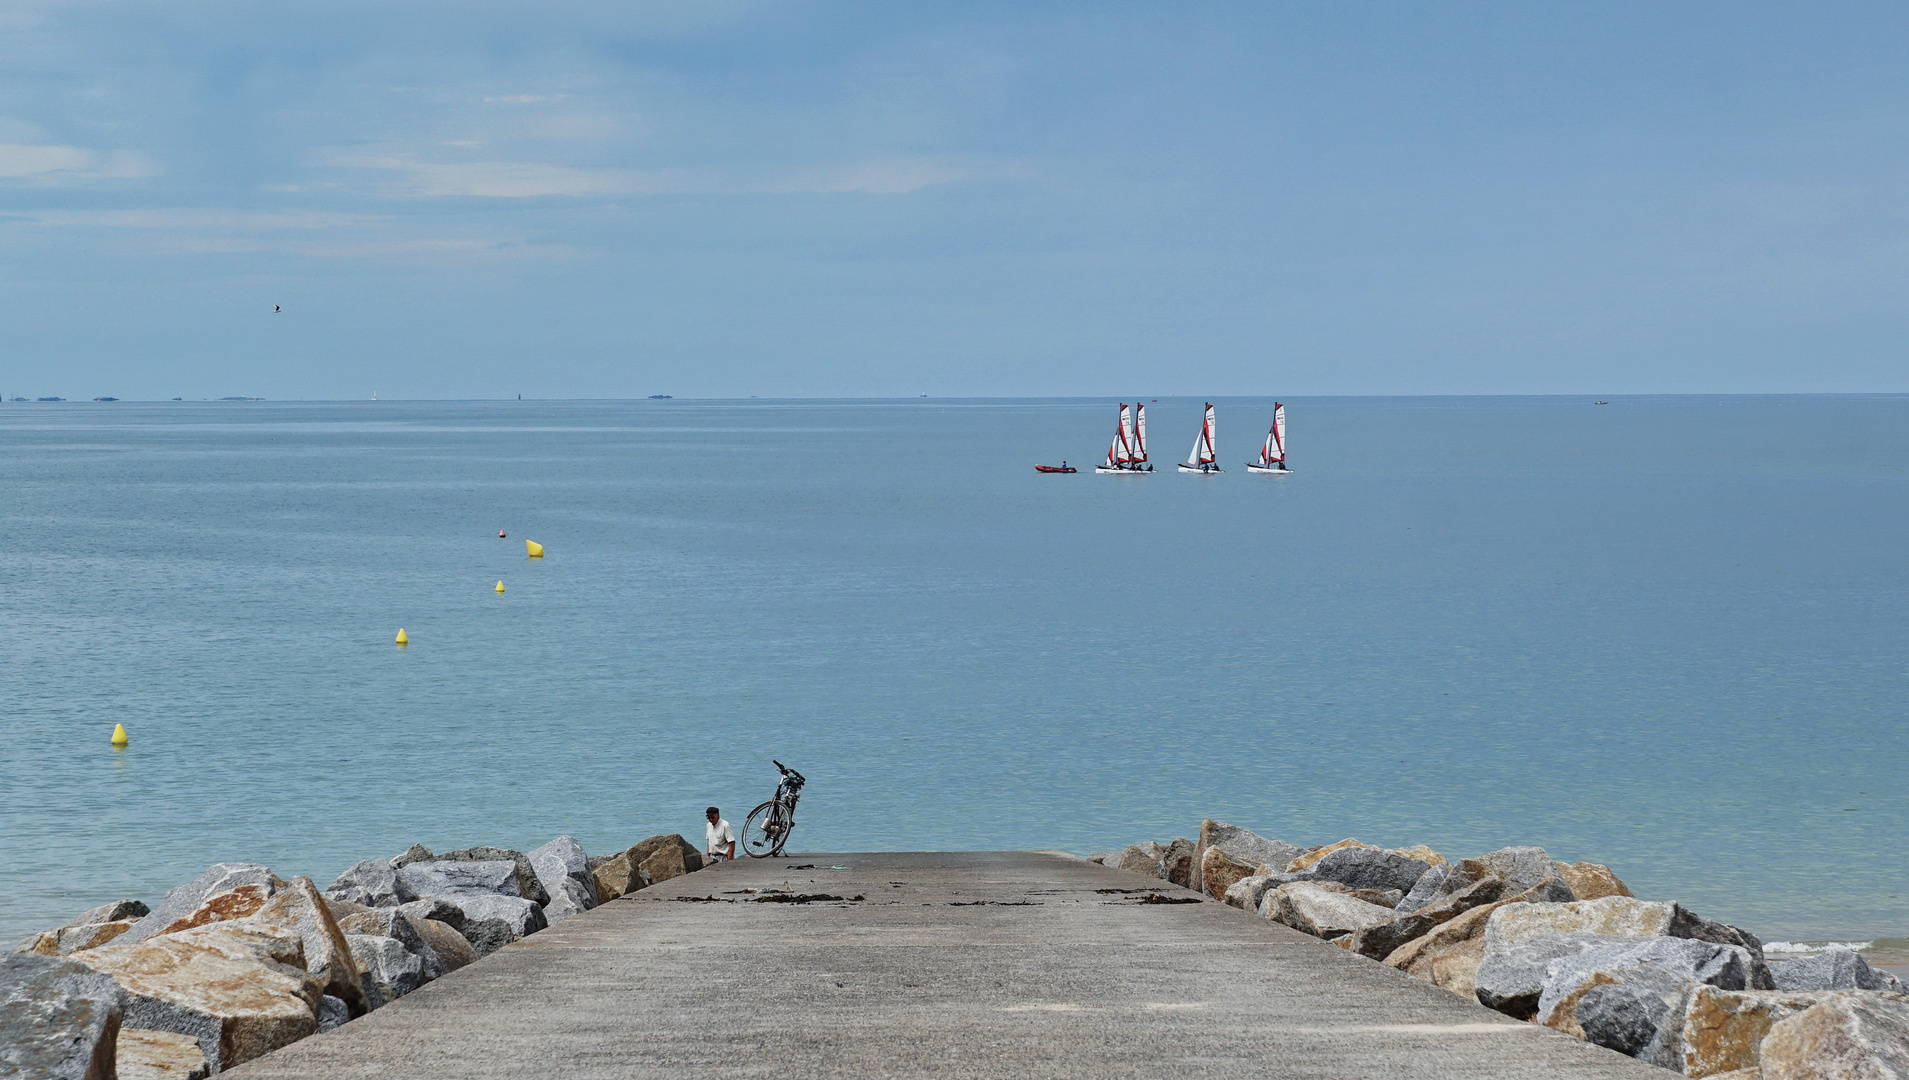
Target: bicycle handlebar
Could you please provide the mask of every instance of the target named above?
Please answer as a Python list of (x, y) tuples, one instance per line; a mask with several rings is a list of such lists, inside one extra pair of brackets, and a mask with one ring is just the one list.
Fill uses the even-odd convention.
[(794, 783), (798, 786), (806, 783), (805, 778), (798, 772), (785, 766), (778, 761), (772, 759), (772, 763), (776, 766), (785, 777), (793, 778)]

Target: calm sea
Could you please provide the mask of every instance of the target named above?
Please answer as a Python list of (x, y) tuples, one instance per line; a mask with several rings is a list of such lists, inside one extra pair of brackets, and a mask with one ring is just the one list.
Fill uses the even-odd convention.
[(663, 830), (698, 835), (706, 803), (739, 820), (773, 788), (772, 756), (811, 778), (795, 846), (812, 849), (1059, 848), (1082, 853), (1194, 832), (1207, 815), (1295, 842), (1425, 843), (1457, 856), (1520, 842), (1611, 865), (1638, 891), (1781, 938), (1909, 936), (1909, 678), (1909, 397), (1290, 399), (1292, 478), (1247, 475), (1272, 401), (1217, 400), (1223, 476), (1172, 473), (1197, 430), (1200, 401), (1163, 399), (1149, 409), (1160, 474), (1139, 478), (1036, 475), (1032, 463), (1097, 460), (1115, 424), (1108, 400), (0, 405), (0, 934), (12, 938), (122, 895), (152, 900), (215, 860), (253, 860), (327, 881), (357, 858), (488, 843), (525, 848), (567, 831), (601, 852)]

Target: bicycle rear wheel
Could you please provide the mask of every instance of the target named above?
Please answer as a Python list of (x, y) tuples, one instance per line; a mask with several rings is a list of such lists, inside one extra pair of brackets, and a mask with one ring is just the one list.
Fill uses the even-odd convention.
[(744, 853), (750, 857), (766, 857), (780, 853), (781, 841), (786, 837), (781, 804), (772, 800), (755, 807), (746, 818), (742, 833), (742, 846)]

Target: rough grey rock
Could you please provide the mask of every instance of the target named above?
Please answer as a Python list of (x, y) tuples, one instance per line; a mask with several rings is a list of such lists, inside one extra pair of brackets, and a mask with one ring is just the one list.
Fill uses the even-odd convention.
[(459, 910), (459, 921), (452, 924), (482, 957), (512, 942), (546, 927), (548, 923), (543, 909), (533, 902), (517, 897), (485, 893), (450, 894), (441, 898)]
[[(1398, 913), (1404, 901), (1394, 908), (1394, 918), (1387, 922), (1363, 928), (1356, 933), (1349, 948), (1372, 959), (1382, 961), (1399, 947), (1428, 933), (1438, 926), (1468, 911), (1502, 899), (1507, 895), (1508, 884), (1503, 878), (1487, 877), (1456, 893), (1440, 898), (1439, 902), (1402, 915)], [(1436, 866), (1427, 876), (1444, 868)]]
[(438, 856), (438, 861), (487, 862), (505, 860), (511, 861), (516, 868), (517, 890), (515, 894), (541, 905), (547, 902), (549, 898), (542, 886), (526, 852), (489, 846), (479, 846), (454, 851)]
[(1438, 898), (1451, 892), (1441, 893), (1440, 889), (1454, 871), (1454, 866), (1448, 863), (1433, 867), (1419, 878), (1395, 909), (1402, 914), (1408, 914), (1430, 905)]
[(347, 932), (345, 937), (353, 957), (368, 975), (386, 1002), (409, 993), (428, 981), (420, 957), (395, 938), (377, 935)]
[(588, 857), (579, 842), (572, 836), (562, 835), (530, 852), (528, 857), (539, 882), (550, 897), (545, 906), (551, 922), (597, 905), (596, 882), (589, 866)]
[(1223, 901), (1228, 905), (1250, 911), (1258, 912), (1262, 906), (1265, 895), (1280, 883), (1279, 879), (1285, 875), (1277, 874), (1248, 875), (1229, 887)]
[(420, 844), (414, 844), (400, 855), (392, 857), (388, 862), (393, 869), (398, 869), (416, 862), (434, 861), (438, 858), (427, 848)]
[(1109, 864), (1120, 870), (1136, 873), (1164, 880), (1167, 871), (1163, 863), (1169, 848), (1149, 840), (1128, 847), (1118, 854), (1118, 858)]
[(408, 864), (396, 871), (397, 894), (406, 902), (434, 896), (450, 897), (454, 895), (479, 893), (510, 897), (521, 897), (515, 864), (508, 861), (436, 861)]
[(557, 879), (546, 886), (551, 899), (543, 906), (547, 923), (552, 926), (573, 915), (580, 914), (595, 906), (593, 900), (576, 881), (566, 877)]
[(1644, 1057), (1672, 1012), (1672, 1005), (1660, 994), (1645, 988), (1620, 983), (1597, 986), (1588, 991), (1578, 1002), (1575, 1014), (1585, 1040), (1634, 1057)]
[(1595, 899), (1560, 903), (1526, 903), (1505, 908), (1493, 914), (1485, 935), (1487, 954), (1496, 946), (1528, 938), (1583, 932), (1628, 937), (1664, 936), (1708, 941), (1744, 948), (1753, 957), (1751, 989), (1775, 989), (1758, 937), (1734, 926), (1704, 919), (1675, 903), (1644, 901), (1619, 894)]
[(475, 949), (461, 933), (444, 922), (430, 919), (409, 920), (412, 928), (436, 955), (446, 971), (453, 971), (476, 961), (479, 957)]
[(140, 900), (128, 900), (117, 901), (90, 909), (67, 923), (66, 926), (86, 926), (144, 917), (150, 913), (148, 906)]
[(1655, 937), (1630, 940), (1623, 944), (1598, 947), (1549, 962), (1535, 1013), (1539, 1023), (1547, 1022), (1557, 1005), (1595, 975), (1604, 974), (1623, 984), (1660, 993), (1679, 993), (1685, 985), (1701, 983), (1729, 990), (1749, 989), (1753, 959), (1745, 948), (1694, 939)]
[(396, 910), (412, 921), (414, 925), (419, 921), (428, 919), (443, 922), (460, 931), (463, 918), (462, 909), (439, 897), (426, 897), (400, 905)]
[(340, 929), (346, 933), (395, 939), (418, 958), (424, 982), (443, 976), (448, 967), (419, 932), (410, 918), (397, 908), (382, 908), (351, 915), (339, 922)]
[(274, 878), (269, 868), (258, 864), (232, 862), (214, 864), (196, 878), (169, 891), (158, 907), (143, 917), (129, 930), (111, 943), (115, 948), (136, 944), (162, 932), (198, 910), (208, 899), (244, 886), (260, 886), (268, 897), (274, 888)]
[(1261, 914), (1270, 921), (1278, 922), (1314, 936), (1330, 940), (1348, 935), (1364, 927), (1389, 920), (1392, 910), (1359, 899), (1316, 882), (1295, 882), (1282, 885), (1265, 897)]
[(318, 1032), (322, 1033), (336, 1028), (349, 1020), (349, 1011), (345, 1002), (339, 998), (327, 995), (321, 998), (318, 1014)]
[[(1544, 934), (1511, 942), (1493, 942), (1488, 927), (1484, 954), (1475, 976), (1477, 998), (1481, 1004), (1522, 1020), (1531, 1020), (1535, 1015), (1551, 961), (1610, 945), (1634, 945), (1639, 938), (1581, 932)], [(1508, 907), (1493, 913), (1495, 917)]]
[(1236, 860), (1266, 866), (1277, 872), (1282, 872), (1291, 861), (1303, 854), (1307, 849), (1275, 839), (1262, 836), (1244, 828), (1209, 820), (1203, 823), (1200, 840), (1200, 849), (1217, 848)]
[(1171, 883), (1184, 888), (1192, 888), (1196, 871), (1196, 846), (1193, 841), (1183, 838), (1176, 838), (1168, 847), (1162, 858), (1163, 878)]
[(1560, 876), (1545, 850), (1538, 847), (1508, 847), (1428, 872), (1401, 903), (1400, 909), (1409, 912), (1432, 906), (1490, 876), (1507, 882), (1506, 895), (1515, 895), (1543, 885), (1555, 902), (1566, 902), (1578, 899)]
[(332, 898), (344, 900), (370, 907), (393, 907), (402, 902), (398, 891), (396, 870), (389, 860), (368, 859), (359, 862), (343, 871), (326, 890), (325, 895)]
[(115, 1047), (123, 1016), (120, 989), (113, 979), (74, 961), (30, 954), (0, 955), (0, 1076), (55, 1080), (104, 1080), (114, 1075)]
[(1416, 883), (1431, 867), (1431, 863), (1374, 848), (1349, 846), (1332, 851), (1299, 873), (1279, 875), (1283, 882), (1302, 882), (1335, 881), (1357, 889), (1410, 891)]
[(1887, 976), (1872, 969), (1860, 955), (1846, 948), (1831, 948), (1796, 959), (1767, 961), (1776, 989), (1790, 991), (1849, 990), (1895, 990)]
[(1506, 879), (1512, 886), (1509, 891), (1513, 893), (1525, 891), (1548, 879), (1558, 877), (1553, 861), (1544, 848), (1533, 846), (1512, 846), (1488, 853), (1479, 859), (1493, 875)]

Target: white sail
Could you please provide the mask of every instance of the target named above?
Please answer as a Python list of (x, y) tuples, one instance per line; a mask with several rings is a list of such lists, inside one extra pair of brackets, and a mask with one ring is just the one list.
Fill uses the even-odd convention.
[(1136, 403), (1135, 408), (1135, 417), (1136, 439), (1133, 449), (1132, 461), (1136, 464), (1142, 464), (1148, 461), (1144, 404)]
[(1205, 442), (1204, 462), (1210, 464), (1216, 463), (1217, 457), (1215, 442), (1216, 438), (1216, 419), (1214, 407), (1209, 402), (1206, 406), (1203, 428), (1203, 435)]
[(1284, 462), (1286, 458), (1286, 417), (1284, 405), (1276, 402), (1275, 407), (1273, 427), (1270, 433), (1273, 455), (1268, 459), (1272, 461)]
[(1269, 428), (1259, 459), (1256, 464), (1263, 466), (1270, 465), (1278, 459), (1274, 457), (1274, 451), (1275, 436), (1274, 429)]
[(1212, 408), (1209, 403), (1200, 431), (1185, 463), (1188, 467), (1197, 467), (1212, 461), (1209, 433), (1212, 421)]
[(1135, 434), (1132, 410), (1125, 403), (1121, 404), (1120, 424), (1121, 440), (1123, 452), (1121, 463), (1131, 464), (1134, 460)]

